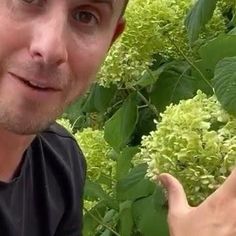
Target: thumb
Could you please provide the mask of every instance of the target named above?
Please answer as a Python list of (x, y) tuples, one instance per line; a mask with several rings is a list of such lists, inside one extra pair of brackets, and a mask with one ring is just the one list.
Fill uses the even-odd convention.
[(169, 213), (180, 214), (184, 211), (188, 209), (189, 209), (189, 207), (185, 192), (182, 185), (181, 184), (178, 180), (171, 175), (166, 173), (162, 174), (157, 178), (159, 179), (161, 183), (167, 191), (168, 200), (169, 208)]

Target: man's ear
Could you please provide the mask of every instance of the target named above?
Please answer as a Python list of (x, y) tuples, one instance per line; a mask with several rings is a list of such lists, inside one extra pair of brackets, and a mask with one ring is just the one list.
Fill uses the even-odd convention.
[(117, 26), (116, 24), (116, 29), (115, 29), (114, 33), (111, 43), (111, 46), (123, 32), (125, 28), (126, 24), (126, 22), (124, 18), (122, 16), (118, 21)]

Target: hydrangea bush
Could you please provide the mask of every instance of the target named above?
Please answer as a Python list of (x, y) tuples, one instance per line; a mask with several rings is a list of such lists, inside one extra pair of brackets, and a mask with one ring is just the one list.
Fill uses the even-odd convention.
[(88, 168), (87, 173), (88, 177), (94, 181), (99, 179), (102, 174), (109, 176), (114, 174), (115, 163), (110, 158), (110, 154), (112, 149), (109, 145), (104, 138), (104, 130), (95, 130), (89, 127), (75, 133), (73, 131), (73, 127), (68, 119), (61, 118), (56, 121), (64, 127), (74, 136), (78, 143), (86, 159)]
[(235, 164), (236, 158), (236, 119), (224, 111), (214, 95), (209, 98), (199, 90), (197, 95), (191, 99), (182, 101), (177, 105), (170, 105), (161, 116), (161, 121), (156, 123), (156, 130), (151, 132), (149, 136), (143, 137), (141, 152), (139, 154), (139, 158), (144, 158), (148, 163), (148, 171), (147, 176), (151, 178), (160, 173), (166, 172), (170, 173), (179, 179), (183, 184), (190, 202), (193, 205), (198, 204), (202, 201), (220, 185), (230, 173)]
[(75, 135), (75, 137), (79, 144), (86, 158), (88, 169), (87, 173), (88, 177), (94, 181), (99, 179), (99, 178), (102, 174), (106, 176), (110, 176), (111, 177), (113, 175), (115, 163), (111, 160), (109, 158), (109, 153), (111, 152), (111, 148), (105, 140), (104, 137), (104, 131), (102, 130), (94, 130), (91, 128), (86, 128), (82, 130), (84, 131), (78, 131)]
[(72, 134), (73, 132), (73, 128), (70, 122), (70, 120), (64, 118), (60, 118), (59, 120), (58, 118), (56, 122), (65, 128)]
[[(124, 85), (128, 86), (138, 80), (147, 68), (153, 64), (153, 54), (158, 53), (166, 56), (178, 58), (180, 55), (176, 49), (174, 44), (175, 44), (188, 55), (190, 52), (184, 25), (184, 20), (186, 15), (192, 4), (192, 1), (186, 0), (130, 0), (126, 13), (127, 27), (123, 35), (112, 48), (106, 60), (98, 77), (101, 85), (108, 86), (112, 83), (120, 82), (119, 85)], [(218, 8), (215, 15), (204, 31), (201, 37), (211, 37), (224, 29), (224, 21)]]

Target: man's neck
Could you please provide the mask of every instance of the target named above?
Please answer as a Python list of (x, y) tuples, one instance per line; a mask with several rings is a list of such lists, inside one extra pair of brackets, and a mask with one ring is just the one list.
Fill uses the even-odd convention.
[(0, 130), (0, 181), (6, 182), (10, 182), (12, 179), (22, 160), (24, 152), (30, 144), (35, 136), (33, 135), (18, 135), (8, 131), (1, 129)]

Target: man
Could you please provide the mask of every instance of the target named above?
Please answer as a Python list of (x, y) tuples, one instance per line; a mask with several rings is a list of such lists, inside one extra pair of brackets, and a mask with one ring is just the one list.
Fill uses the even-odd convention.
[[(64, 129), (52, 122), (61, 114), (66, 106), (83, 93), (95, 76), (111, 45), (122, 32), (125, 24), (122, 15), (127, 0), (0, 0), (0, 7), (0, 118), (0, 234), (6, 236), (81, 236), (82, 224), (82, 195), (85, 177), (85, 163), (82, 155), (75, 141)], [(235, 215), (236, 203), (235, 172), (227, 181), (218, 192), (213, 195), (203, 204), (197, 208), (190, 208), (187, 203), (182, 186), (172, 177), (166, 174), (161, 175), (160, 179), (169, 191), (170, 208), (169, 221), (172, 236), (191, 236), (195, 235), (208, 236), (227, 236), (236, 235), (236, 219)]]
[(121, 16), (124, 6), (124, 1), (92, 0), (0, 0), (0, 7), (0, 112), (0, 232), (1, 236), (76, 236), (81, 235), (82, 223), (82, 193), (85, 177), (85, 164), (81, 153), (72, 137), (60, 127), (52, 123), (75, 98), (81, 95), (95, 76), (97, 71), (112, 43), (124, 28), (124, 22)]

